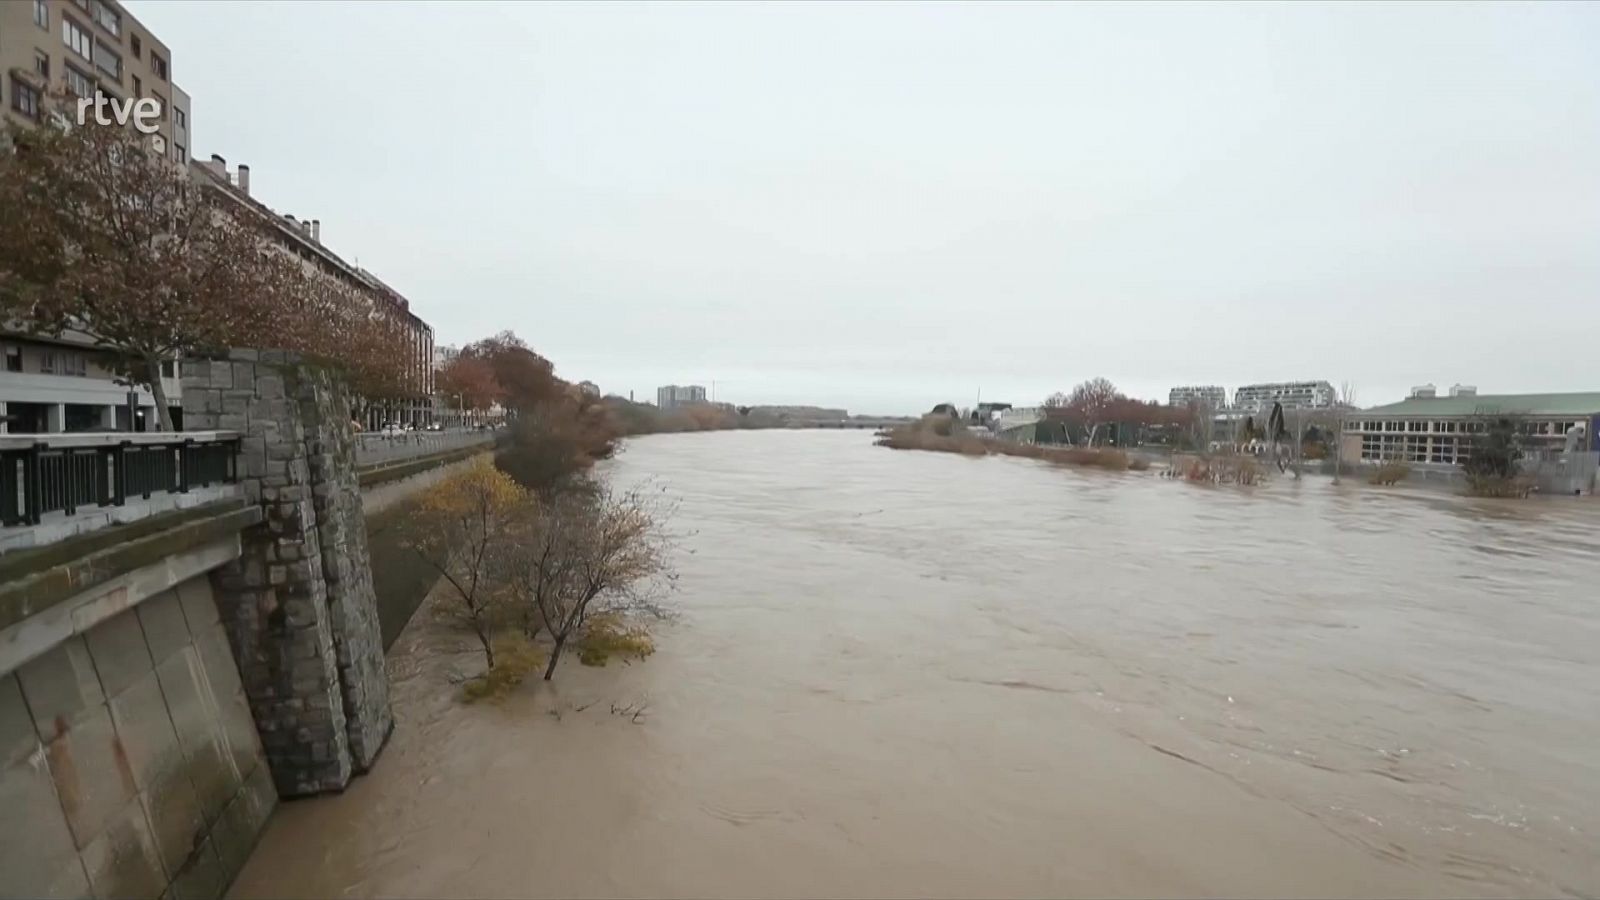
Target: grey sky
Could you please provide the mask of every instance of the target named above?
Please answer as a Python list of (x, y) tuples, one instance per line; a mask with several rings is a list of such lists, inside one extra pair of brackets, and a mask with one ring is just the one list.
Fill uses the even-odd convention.
[(555, 362), (561, 375), (652, 398), (656, 384), (716, 381), (719, 400), (841, 404), (856, 412), (905, 412), (975, 396), (1026, 404), (1099, 374), (1139, 397), (1163, 397), (1171, 384), (1317, 378), (1356, 382), (1361, 403), (1389, 402), (1417, 382), (1473, 382), (1486, 392), (1600, 389), (1600, 5), (911, 5), (194, 4), (142, 1), (130, 6), (172, 49), (175, 80), (194, 96), (194, 155), (252, 164), (253, 192), (280, 211), (322, 219), (324, 241), (401, 289), (446, 343), (511, 328)]

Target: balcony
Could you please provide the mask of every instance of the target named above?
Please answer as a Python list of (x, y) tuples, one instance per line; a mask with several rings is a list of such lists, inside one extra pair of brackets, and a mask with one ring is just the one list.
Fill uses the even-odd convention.
[(232, 432), (192, 432), (188, 433), (123, 433), (0, 435), (0, 552), (43, 545), (102, 528), (237, 495), (239, 436)]

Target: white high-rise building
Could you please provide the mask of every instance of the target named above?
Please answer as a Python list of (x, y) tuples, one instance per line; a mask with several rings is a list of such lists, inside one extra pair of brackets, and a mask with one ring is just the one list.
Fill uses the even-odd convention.
[(682, 386), (674, 385), (670, 385), (657, 388), (657, 407), (663, 410), (673, 409), (681, 406), (706, 403), (707, 393), (703, 386), (695, 385)]
[(1226, 389), (1219, 385), (1204, 385), (1200, 386), (1179, 386), (1169, 390), (1169, 405), (1176, 407), (1186, 407), (1192, 402), (1197, 401), (1215, 410), (1224, 408), (1228, 405)]
[(1241, 386), (1236, 391), (1234, 397), (1234, 407), (1241, 410), (1253, 411), (1270, 407), (1273, 402), (1281, 403), (1284, 408), (1326, 408), (1334, 406), (1337, 400), (1337, 393), (1329, 381), (1296, 381), (1298, 382), (1266, 383)]

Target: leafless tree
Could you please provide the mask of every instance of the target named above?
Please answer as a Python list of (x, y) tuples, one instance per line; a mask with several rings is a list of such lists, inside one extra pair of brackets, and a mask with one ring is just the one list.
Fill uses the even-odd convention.
[(669, 543), (658, 521), (668, 513), (640, 488), (617, 494), (602, 484), (594, 491), (566, 491), (538, 505), (516, 543), (509, 571), (516, 602), (527, 618), (525, 627), (544, 631), (553, 643), (543, 679), (550, 680), (569, 642), (585, 633), (585, 628), (599, 616), (620, 618), (633, 615), (662, 616), (660, 600), (672, 577), (669, 562)]

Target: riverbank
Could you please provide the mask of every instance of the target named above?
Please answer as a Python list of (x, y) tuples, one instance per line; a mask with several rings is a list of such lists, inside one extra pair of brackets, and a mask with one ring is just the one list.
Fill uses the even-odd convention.
[(1591, 853), (1600, 819), (1587, 798), (1600, 794), (1600, 724), (1588, 686), (1600, 679), (1600, 628), (1580, 587), (1599, 560), (1593, 506), (1480, 501), (1282, 478), (1250, 491), (1221, 490), (937, 453), (885, 454), (860, 433), (778, 431), (675, 435), (636, 440), (599, 471), (624, 484), (651, 477), (680, 502), (679, 618), (658, 630), (656, 655), (636, 665), (565, 669), (553, 686), (530, 683), (499, 704), (460, 705), (452, 678), (476, 672), (466, 641), (419, 613), (390, 653), (397, 731), (379, 764), (342, 795), (283, 805), (234, 889), (234, 896), (1562, 896), (1600, 892), (1600, 866)]

